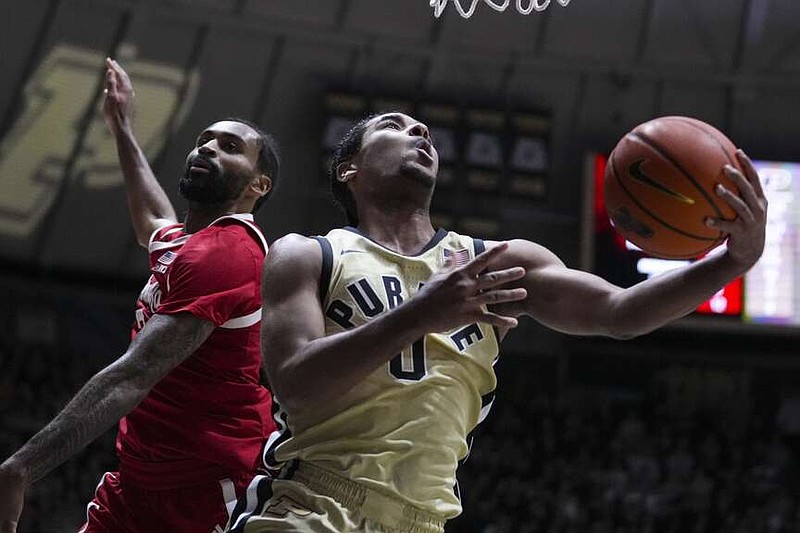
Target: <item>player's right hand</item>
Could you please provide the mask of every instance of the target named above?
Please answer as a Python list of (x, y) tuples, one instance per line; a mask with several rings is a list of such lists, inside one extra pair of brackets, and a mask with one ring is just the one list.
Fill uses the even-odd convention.
[(510, 316), (504, 316), (487, 310), (488, 305), (518, 301), (525, 299), (528, 292), (523, 288), (500, 288), (508, 283), (523, 278), (526, 273), (525, 268), (517, 267), (500, 270), (491, 270), (494, 260), (509, 247), (505, 242), (486, 251), (461, 267), (455, 267), (450, 259), (445, 263), (444, 269), (430, 278), (416, 295), (419, 306), (420, 320), (424, 320), (428, 331), (440, 332), (445, 331), (474, 322), (488, 323), (499, 328), (512, 328), (517, 326), (517, 318)]
[(130, 78), (122, 67), (114, 60), (106, 57), (106, 71), (104, 85), (104, 92), (103, 113), (105, 121), (114, 135), (127, 128), (131, 125), (134, 108), (134, 99), (135, 93)]
[(19, 519), (22, 512), (24, 500), (25, 486), (24, 480), (16, 470), (11, 468), (6, 462), (0, 466), (0, 533), (16, 533)]
[(765, 244), (768, 202), (758, 174), (749, 157), (741, 150), (737, 150), (736, 156), (742, 169), (741, 172), (729, 164), (724, 170), (729, 179), (735, 184), (739, 191), (738, 195), (719, 184), (715, 192), (737, 212), (737, 219), (729, 220), (710, 218), (706, 222), (709, 226), (729, 234), (727, 245), (727, 254), (741, 266), (741, 271), (745, 271), (752, 267), (762, 255)]

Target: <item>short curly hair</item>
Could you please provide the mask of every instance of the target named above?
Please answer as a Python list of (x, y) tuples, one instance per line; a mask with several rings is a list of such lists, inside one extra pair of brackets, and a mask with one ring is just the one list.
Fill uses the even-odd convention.
[(257, 212), (272, 193), (276, 189), (280, 172), (280, 155), (278, 143), (273, 136), (264, 131), (261, 127), (254, 123), (245, 119), (237, 117), (226, 117), (221, 121), (237, 122), (249, 127), (257, 134), (260, 140), (260, 147), (258, 159), (258, 167), (261, 172), (269, 176), (271, 183), (271, 188), (267, 193), (256, 200), (252, 212)]

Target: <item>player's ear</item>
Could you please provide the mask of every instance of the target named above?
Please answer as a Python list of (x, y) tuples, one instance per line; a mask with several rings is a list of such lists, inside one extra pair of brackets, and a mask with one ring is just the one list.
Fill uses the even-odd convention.
[(357, 172), (357, 167), (353, 162), (349, 161), (344, 161), (337, 166), (337, 177), (339, 181), (345, 183), (353, 179)]
[(251, 181), (251, 190), (257, 193), (260, 198), (270, 192), (272, 188), (272, 180), (267, 174), (261, 173), (255, 178)]

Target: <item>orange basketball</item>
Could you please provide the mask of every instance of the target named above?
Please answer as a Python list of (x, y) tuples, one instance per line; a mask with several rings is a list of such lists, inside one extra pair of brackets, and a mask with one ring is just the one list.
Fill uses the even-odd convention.
[(727, 234), (705, 226), (706, 217), (736, 219), (736, 213), (713, 189), (718, 183), (738, 194), (738, 189), (724, 173), (723, 166), (728, 164), (742, 170), (735, 155), (736, 148), (733, 143), (717, 129), (699, 120), (678, 116), (668, 116), (654, 119), (636, 127), (622, 138), (611, 153), (605, 172), (605, 202), (609, 217), (621, 235), (647, 253), (657, 257), (672, 259), (690, 259), (703, 255), (726, 240)]

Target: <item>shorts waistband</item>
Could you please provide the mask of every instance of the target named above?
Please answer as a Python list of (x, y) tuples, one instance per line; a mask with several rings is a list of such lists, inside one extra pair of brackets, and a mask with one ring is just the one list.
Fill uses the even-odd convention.
[(312, 491), (332, 497), (345, 507), (360, 514), (365, 518), (390, 530), (397, 530), (410, 533), (440, 533), (444, 532), (445, 518), (411, 505), (307, 462), (299, 462), (290, 479), (306, 485)]

